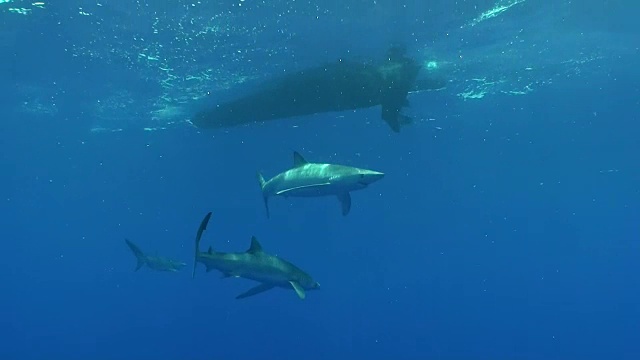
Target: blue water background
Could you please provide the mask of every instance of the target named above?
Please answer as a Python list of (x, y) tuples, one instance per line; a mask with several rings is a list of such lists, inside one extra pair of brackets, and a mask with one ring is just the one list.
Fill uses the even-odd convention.
[[(580, 76), (562, 77), (522, 97), (499, 94), (468, 102), (447, 91), (412, 96), (412, 111), (436, 117), (393, 134), (380, 119), (377, 107), (344, 115), (326, 114), (225, 131), (199, 131), (186, 125), (148, 132), (134, 125), (119, 132), (91, 133), (90, 96), (106, 92), (105, 81), (131, 89), (138, 96), (155, 96), (158, 90), (125, 66), (70, 56), (71, 44), (95, 28), (87, 24), (63, 25), (79, 5), (62, 2), (26, 16), (0, 12), (3, 28), (12, 29), (12, 40), (2, 48), (0, 220), (3, 243), (0, 263), (1, 359), (577, 359), (640, 359), (640, 118), (639, 31), (631, 13), (639, 7), (628, 0), (605, 6), (593, 0), (569, 7), (568, 27), (609, 33), (607, 39), (626, 40), (624, 55), (604, 58)], [(380, 56), (390, 41), (415, 39), (441, 33), (448, 22), (477, 8), (491, 8), (495, 2), (479, 1), (455, 5), (442, 1), (436, 4), (407, 3), (369, 27), (340, 25), (340, 21), (328, 21), (323, 33), (300, 18), (287, 24), (299, 30), (290, 47), (309, 48), (294, 63), (310, 64), (348, 49), (363, 55)], [(274, 290), (240, 302), (233, 297), (254, 285), (249, 280), (221, 278), (199, 266), (195, 279), (190, 278), (195, 231), (207, 211), (214, 213), (203, 243), (225, 251), (243, 251), (254, 234), (266, 250), (290, 260), (312, 274), (323, 286), (301, 302), (292, 291)], [(271, 176), (291, 166), (294, 149), (311, 161), (333, 162), (385, 171), (385, 179), (353, 195), (352, 213), (343, 218), (336, 199), (272, 199), (270, 220), (265, 215), (255, 171)], [(189, 270), (174, 274), (135, 269), (135, 260), (123, 242), (126, 236), (145, 250), (185, 261)], [(17, 87), (35, 83), (54, 89), (57, 113), (49, 117), (15, 110), (23, 101)], [(356, 2), (344, 13), (351, 16), (367, 3)], [(430, 23), (423, 23), (417, 14), (429, 14)], [(522, 12), (537, 8), (532, 0)], [(132, 100), (126, 111), (140, 105)], [(478, 37), (477, 44), (493, 40)], [(269, 47), (268, 38), (258, 42)]]

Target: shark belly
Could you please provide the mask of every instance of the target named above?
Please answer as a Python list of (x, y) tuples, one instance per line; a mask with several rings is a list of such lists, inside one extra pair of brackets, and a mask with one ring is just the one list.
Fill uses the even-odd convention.
[(271, 191), (273, 195), (288, 197), (314, 197), (335, 195), (345, 193), (353, 190), (339, 183), (334, 182), (328, 177), (324, 176), (322, 177), (301, 177), (297, 178), (293, 177), (288, 179), (282, 179), (275, 183)]
[(259, 282), (273, 285), (281, 287), (290, 287), (289, 283), (289, 279), (287, 274), (281, 272), (275, 271), (258, 271), (260, 272), (252, 271), (247, 271), (243, 277), (244, 278), (252, 280)]
[(215, 269), (227, 276), (244, 278), (264, 283), (267, 283), (279, 286), (286, 286), (289, 280), (286, 272), (282, 269), (269, 261), (262, 261), (249, 254), (229, 254), (213, 261), (203, 261), (207, 267), (207, 270)]
[(276, 194), (285, 197), (312, 197), (331, 196), (339, 194), (346, 191), (331, 185), (319, 185), (321, 186), (309, 185), (311, 186), (296, 188), (286, 188)]

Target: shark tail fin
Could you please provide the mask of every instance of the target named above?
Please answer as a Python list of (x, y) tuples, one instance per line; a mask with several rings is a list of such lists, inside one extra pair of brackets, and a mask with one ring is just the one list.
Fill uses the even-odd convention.
[(135, 271), (138, 271), (145, 263), (145, 258), (146, 258), (144, 254), (140, 248), (129, 240), (125, 238), (125, 241), (128, 246), (136, 257), (137, 261)]
[(209, 212), (205, 216), (202, 221), (197, 232), (197, 234), (195, 240), (195, 250), (193, 267), (192, 274), (192, 278), (196, 277), (195, 276), (195, 272), (197, 264), (198, 257), (200, 253), (199, 247), (200, 245), (201, 238), (203, 233), (206, 229), (210, 218), (212, 214), (213, 213)]
[(260, 172), (257, 172), (257, 177), (260, 184), (261, 189), (265, 206), (267, 218), (270, 218), (270, 215), (268, 203), (268, 196), (264, 194), (264, 189), (266, 182), (263, 176)]

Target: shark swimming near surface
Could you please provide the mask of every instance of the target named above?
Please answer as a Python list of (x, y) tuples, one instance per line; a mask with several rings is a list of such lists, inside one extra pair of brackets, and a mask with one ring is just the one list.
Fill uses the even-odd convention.
[(249, 279), (260, 282), (260, 284), (237, 296), (236, 299), (241, 299), (256, 295), (277, 287), (287, 289), (293, 289), (300, 299), (305, 299), (307, 290), (319, 289), (320, 285), (308, 274), (288, 261), (265, 252), (256, 238), (252, 236), (250, 248), (244, 252), (234, 252), (226, 253), (214, 251), (210, 246), (207, 252), (200, 252), (200, 242), (203, 233), (206, 229), (212, 213), (208, 212), (201, 223), (196, 236), (195, 245), (195, 252), (192, 278), (195, 277), (197, 262), (206, 265), (206, 271), (217, 270), (222, 273), (223, 278), (234, 277)]
[(184, 263), (163, 257), (157, 256), (153, 256), (144, 254), (142, 250), (136, 245), (126, 238), (125, 240), (126, 243), (131, 250), (135, 256), (137, 260), (137, 264), (135, 270), (136, 272), (145, 265), (151, 269), (158, 271), (162, 271), (177, 272), (187, 265)]
[(446, 82), (440, 75), (427, 74), (419, 76), (423, 65), (405, 55), (406, 50), (401, 46), (393, 46), (388, 50), (386, 60), (376, 64), (342, 60), (316, 67), (294, 72), (266, 82), (247, 95), (196, 112), (190, 121), (197, 127), (205, 129), (224, 128), (279, 119), (323, 113), (360, 109), (380, 106), (382, 118), (394, 132), (399, 132), (401, 127), (412, 122), (411, 118), (401, 113), (402, 108), (408, 106), (408, 93), (429, 90), (438, 90), (446, 87)]
[(294, 151), (293, 156), (293, 168), (279, 174), (267, 181), (259, 171), (257, 175), (260, 184), (268, 219), (270, 216), (268, 202), (269, 197), (275, 196), (294, 197), (336, 196), (341, 204), (342, 213), (345, 217), (351, 210), (351, 199), (350, 192), (366, 188), (371, 184), (383, 178), (385, 173), (336, 164), (314, 163), (307, 162), (299, 153)]

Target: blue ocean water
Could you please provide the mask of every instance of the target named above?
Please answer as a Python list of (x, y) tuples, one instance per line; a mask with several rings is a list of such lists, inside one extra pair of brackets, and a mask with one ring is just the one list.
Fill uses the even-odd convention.
[[(0, 0), (0, 166), (0, 203), (2, 231), (0, 359), (441, 359), (640, 359), (640, 125), (640, 32), (635, 21), (640, 5), (631, 1), (539, 1), (533, 0), (431, 1), (160, 1), (75, 1), (41, 2)], [(414, 123), (394, 134), (380, 118), (380, 108), (315, 115), (227, 129), (197, 129), (188, 122), (194, 109), (242, 94), (265, 78), (342, 58), (379, 60), (391, 43), (405, 43), (409, 54), (449, 80), (446, 89), (409, 95)], [(293, 291), (277, 289), (240, 301), (234, 297), (256, 284), (245, 279), (224, 279), (200, 265), (191, 280), (195, 234), (201, 219), (210, 210), (213, 215), (202, 244), (223, 251), (244, 251), (255, 235), (266, 251), (288, 259), (310, 273), (322, 286), (300, 301)], [(354, 194), (351, 214), (343, 217), (336, 199), (270, 199), (271, 219), (267, 219), (255, 172), (270, 177), (292, 166), (292, 151), (298, 151), (310, 161), (338, 163), (384, 171), (386, 178)], [(145, 251), (187, 262), (185, 270), (174, 273), (135, 270), (136, 260), (124, 243), (128, 237)]]

